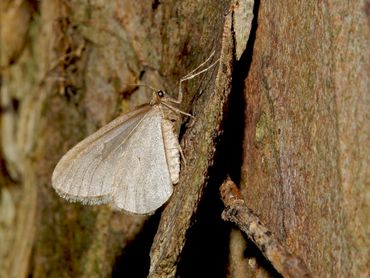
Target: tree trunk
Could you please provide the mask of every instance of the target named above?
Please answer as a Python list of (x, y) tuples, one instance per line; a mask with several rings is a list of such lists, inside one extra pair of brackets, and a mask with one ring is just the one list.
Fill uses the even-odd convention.
[[(0, 211), (0, 277), (237, 277), (270, 277), (278, 274), (261, 256), (261, 252), (231, 224), (222, 221), (221, 213), (224, 208), (217, 190), (228, 174), (239, 185), (246, 204), (255, 211), (287, 250), (301, 258), (315, 277), (368, 277), (369, 228), (370, 104), (368, 81), (369, 6), (366, 1), (306, 2), (299, 4), (272, 1), (228, 0), (145, 1), (19, 0), (2, 0), (1, 4)], [(181, 110), (192, 114), (194, 118), (181, 117), (179, 137), (186, 161), (182, 163), (180, 181), (168, 203), (151, 216), (135, 216), (115, 211), (106, 206), (88, 206), (65, 202), (51, 188), (51, 174), (60, 157), (78, 142), (117, 116), (149, 100), (151, 92), (142, 87), (135, 89), (131, 83), (144, 83), (177, 97), (178, 81), (208, 57), (213, 50), (220, 59), (219, 65), (186, 83)]]

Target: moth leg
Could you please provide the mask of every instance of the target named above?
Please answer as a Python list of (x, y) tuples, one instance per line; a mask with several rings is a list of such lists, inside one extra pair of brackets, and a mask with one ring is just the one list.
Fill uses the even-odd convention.
[(164, 102), (161, 103), (168, 108), (176, 113), (182, 114), (190, 117), (195, 118), (194, 116), (188, 113), (184, 112), (179, 109), (172, 106)]
[(184, 164), (184, 168), (186, 168), (187, 164), (187, 162), (184, 154), (180, 144), (179, 145), (179, 150), (182, 161), (183, 159)]
[(189, 80), (207, 71), (214, 66), (219, 62), (219, 59), (218, 59), (209, 66), (197, 72), (197, 70), (199, 70), (201, 68), (214, 56), (215, 52), (214, 50), (209, 57), (197, 67), (193, 70), (180, 79), (179, 84), (179, 89), (178, 96), (177, 100), (172, 100), (172, 102), (177, 103), (181, 103), (183, 98), (182, 86), (182, 82)]

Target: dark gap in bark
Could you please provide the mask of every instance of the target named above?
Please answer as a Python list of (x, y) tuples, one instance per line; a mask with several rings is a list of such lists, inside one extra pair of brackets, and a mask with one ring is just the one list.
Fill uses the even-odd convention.
[(150, 259), (149, 254), (152, 243), (157, 230), (161, 214), (161, 210), (158, 210), (153, 216), (148, 219), (140, 233), (136, 236), (134, 240), (126, 246), (124, 248), (120, 256), (116, 260), (113, 267), (112, 276), (110, 276), (114, 278), (123, 277), (147, 277), (149, 271), (150, 263)]
[[(214, 165), (209, 172), (210, 179), (204, 193), (204, 198), (201, 200), (196, 218), (197, 223), (190, 229), (178, 268), (176, 277), (225, 277), (227, 269), (226, 269), (229, 253), (229, 244), (230, 224), (223, 222), (221, 218), (221, 214), (224, 207), (219, 195), (219, 187), (225, 179), (226, 175), (230, 175), (235, 182), (240, 183), (240, 171), (242, 164), (245, 121), (245, 111), (247, 108), (244, 95), (244, 82), (247, 77), (252, 61), (253, 48), (256, 36), (259, 2), (256, 0), (254, 8), (254, 17), (252, 24), (250, 36), (245, 50), (240, 60), (234, 64), (233, 71), (232, 88), (223, 126), (224, 134), (217, 146)], [(257, 248), (253, 249), (248, 249), (249, 254), (253, 254), (260, 262), (261, 253)]]
[(253, 11), (254, 17), (252, 21), (250, 34), (246, 48), (241, 57), (235, 64), (233, 71), (232, 90), (230, 100), (230, 105), (227, 119), (225, 125), (225, 148), (224, 146), (225, 153), (224, 157), (227, 169), (227, 173), (236, 184), (240, 184), (241, 173), (241, 169), (243, 161), (243, 149), (244, 135), (245, 125), (245, 113), (248, 108), (244, 94), (245, 88), (245, 84), (252, 61), (254, 44), (256, 37), (256, 31), (258, 27), (258, 13), (260, 1), (255, 0)]
[(152, 10), (156, 10), (161, 3), (160, 4), (160, 0), (153, 0), (152, 5)]
[(225, 267), (228, 256), (228, 243), (229, 225), (221, 220), (220, 216), (223, 209), (223, 204), (219, 197), (218, 189), (217, 185), (221, 182), (223, 175), (214, 176), (209, 182), (208, 186), (205, 190), (204, 197), (199, 204), (198, 212), (196, 216), (197, 221), (190, 230), (187, 236), (187, 240), (181, 256), (177, 271), (176, 277), (215, 277), (225, 277)]
[[(20, 102), (19, 101), (19, 100), (15, 98), (11, 98), (10, 102), (8, 103), (4, 106), (0, 106), (0, 114), (11, 113), (16, 113), (18, 111)], [(1, 89), (1, 85), (0, 83), (0, 87)]]
[[(258, 26), (258, 13), (260, 4), (260, 0), (255, 0), (253, 10), (254, 17), (252, 21), (251, 30), (246, 49), (243, 53), (239, 61), (235, 63), (233, 71), (233, 79), (232, 90), (230, 100), (230, 105), (225, 125), (225, 135), (224, 142), (225, 146), (220, 150), (224, 152), (223, 158), (227, 173), (236, 184), (240, 184), (241, 176), (241, 170), (243, 162), (243, 153), (244, 131), (247, 127), (245, 125), (245, 113), (248, 108), (244, 92), (245, 90), (245, 81), (247, 78), (252, 62), (254, 45), (256, 38), (256, 33)], [(261, 266), (273, 276), (271, 277), (282, 277), (265, 258), (262, 253), (252, 241), (243, 233), (244, 238), (248, 243), (245, 253), (245, 257), (255, 257), (259, 266)]]

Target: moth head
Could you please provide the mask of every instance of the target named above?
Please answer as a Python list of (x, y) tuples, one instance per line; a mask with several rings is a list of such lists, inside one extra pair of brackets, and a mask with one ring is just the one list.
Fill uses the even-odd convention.
[(156, 93), (159, 98), (163, 98), (165, 95), (164, 91), (160, 90), (159, 89)]
[(157, 90), (153, 91), (153, 93), (152, 98), (150, 104), (153, 105), (161, 103), (162, 99), (165, 98), (165, 94), (166, 95), (164, 91), (162, 90)]

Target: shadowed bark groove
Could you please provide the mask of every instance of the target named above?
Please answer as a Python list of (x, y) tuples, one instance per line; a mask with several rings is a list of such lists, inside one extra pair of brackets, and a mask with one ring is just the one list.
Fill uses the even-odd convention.
[[(186, 240), (187, 229), (190, 227), (193, 216), (197, 209), (197, 206), (206, 185), (209, 167), (213, 164), (216, 140), (221, 132), (221, 126), (223, 119), (223, 112), (225, 108), (231, 88), (231, 81), (233, 54), (233, 41), (231, 32), (232, 22), (231, 12), (225, 20), (220, 57), (220, 65), (218, 70), (213, 93), (210, 95), (206, 106), (200, 115), (197, 115), (189, 133), (184, 134), (183, 145), (186, 146), (184, 153), (189, 164), (183, 170), (180, 183), (176, 186), (176, 190), (172, 198), (177, 202), (170, 202), (163, 211), (158, 230), (151, 249), (151, 265), (150, 272), (148, 277), (175, 277), (178, 259)], [(197, 138), (203, 138), (199, 142)]]

